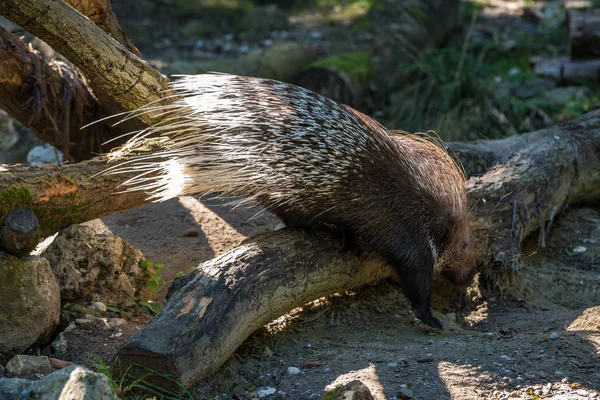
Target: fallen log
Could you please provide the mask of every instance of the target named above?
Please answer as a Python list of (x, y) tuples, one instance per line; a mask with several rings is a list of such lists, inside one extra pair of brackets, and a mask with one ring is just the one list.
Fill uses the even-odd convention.
[[(369, 284), (390, 275), (392, 271), (377, 259), (342, 253), (340, 244), (325, 234), (318, 234), (314, 239), (299, 233), (283, 230), (256, 237), (220, 256), (201, 265), (183, 281), (155, 318), (119, 350), (120, 367), (124, 368), (137, 363), (169, 373), (189, 386), (215, 372), (253, 331), (286, 312), (322, 296)], [(510, 283), (518, 269), (521, 241), (539, 229), (539, 246), (543, 248), (554, 218), (568, 205), (600, 201), (600, 112), (596, 111), (570, 122), (540, 131), (498, 140), (453, 145), (454, 151), (465, 163), (474, 218), (473, 225), (474, 239), (483, 280), (493, 288), (504, 287)]]
[(531, 62), (534, 64), (533, 70), (536, 75), (549, 78), (554, 80), (561, 84), (575, 84), (579, 83), (583, 80), (589, 81), (593, 83), (600, 81), (600, 59), (576, 60), (572, 60), (568, 57), (555, 57), (553, 58), (532, 58)]
[(252, 332), (295, 307), (320, 297), (377, 281), (391, 275), (391, 268), (374, 258), (359, 258), (342, 250), (341, 244), (326, 233), (317, 233), (315, 237), (308, 237), (302, 233), (285, 230), (281, 230), (256, 237), (218, 257), (204, 263), (186, 278), (187, 284), (173, 294), (161, 312), (137, 334), (123, 345), (118, 354), (120, 367), (126, 368), (135, 363), (171, 374), (187, 386), (191, 386), (220, 367)]
[(48, 236), (67, 226), (129, 209), (147, 202), (145, 193), (133, 192), (120, 193), (120, 186), (127, 175), (118, 176), (114, 175), (95, 176), (106, 169), (106, 162), (100, 158), (80, 163), (41, 167), (6, 166), (0, 165), (0, 221), (3, 221), (7, 214), (14, 209), (23, 208), (34, 212), (39, 221), (41, 237)]

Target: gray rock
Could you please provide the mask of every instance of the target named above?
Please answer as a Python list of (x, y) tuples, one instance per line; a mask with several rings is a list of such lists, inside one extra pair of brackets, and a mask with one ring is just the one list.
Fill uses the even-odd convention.
[(22, 257), (28, 254), (35, 249), (41, 238), (38, 231), (39, 225), (38, 219), (34, 213), (28, 210), (22, 209), (17, 209), (10, 212), (6, 217), (0, 226), (0, 248), (18, 257)]
[(368, 387), (358, 380), (354, 380), (344, 385), (335, 398), (337, 400), (373, 400), (373, 397)]
[(405, 385), (402, 385), (398, 393), (398, 398), (401, 399), (412, 399), (414, 395), (412, 390)]
[(287, 373), (291, 375), (296, 375), (300, 373), (300, 369), (292, 366), (287, 368)]
[(47, 376), (40, 380), (34, 381), (23, 379), (16, 379), (0, 378), (0, 399), (26, 398), (27, 399), (58, 399), (81, 400), (118, 400), (119, 398), (113, 390), (107, 377), (101, 374), (90, 371), (80, 366), (74, 365), (55, 372)]
[(103, 313), (107, 311), (106, 305), (104, 303), (100, 302), (94, 302), (93, 304), (92, 302), (91, 308), (98, 311), (103, 312)]
[(60, 164), (63, 160), (63, 156), (62, 152), (49, 144), (45, 144), (40, 146), (36, 146), (30, 150), (27, 156), (27, 162), (31, 165), (36, 166), (40, 166), (50, 164)]
[(147, 300), (152, 295), (145, 286), (149, 276), (140, 268), (139, 263), (143, 258), (142, 253), (128, 244), (119, 237), (111, 234), (97, 234), (92, 228), (81, 225), (73, 225), (60, 232), (53, 242), (42, 254), (49, 262), (59, 282), (62, 301), (75, 301), (83, 299), (93, 299), (114, 305), (131, 300)]
[(66, 340), (63, 332), (61, 332), (57, 337), (51, 344), (51, 347), (54, 355), (62, 355), (66, 353), (68, 349), (68, 344)]
[(58, 284), (47, 260), (39, 257), (30, 256), (21, 259), (0, 251), (0, 322), (0, 353), (19, 353), (25, 350), (37, 341), (43, 343), (48, 341), (59, 321), (60, 309), (60, 293)]
[(46, 375), (52, 373), (52, 368), (47, 356), (17, 355), (10, 360), (6, 365), (6, 370), (12, 375), (23, 378), (32, 378), (41, 375)]

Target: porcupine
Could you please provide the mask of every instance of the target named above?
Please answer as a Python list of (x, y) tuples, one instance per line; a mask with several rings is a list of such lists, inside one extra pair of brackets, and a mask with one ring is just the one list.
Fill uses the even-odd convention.
[[(443, 324), (431, 314), (430, 304), (434, 269), (457, 285), (468, 282), (475, 272), (475, 262), (470, 241), (465, 177), (458, 165), (438, 144), (415, 135), (393, 133), (366, 115), (303, 88), (273, 80), (221, 74), (183, 76), (172, 84), (176, 98), (172, 104), (165, 106), (150, 105), (132, 114), (153, 113), (161, 122), (136, 134), (123, 146), (109, 155), (111, 160), (128, 159), (112, 169), (113, 173), (139, 171), (139, 176), (126, 182), (133, 190), (147, 190), (154, 200), (164, 200), (181, 195), (218, 192), (258, 202), (277, 216), (290, 228), (310, 229), (323, 226), (333, 226), (360, 249), (373, 252), (394, 267), (404, 293), (409, 300), (417, 317), (430, 326), (441, 329)], [(159, 150), (146, 154), (137, 152), (157, 140)]]

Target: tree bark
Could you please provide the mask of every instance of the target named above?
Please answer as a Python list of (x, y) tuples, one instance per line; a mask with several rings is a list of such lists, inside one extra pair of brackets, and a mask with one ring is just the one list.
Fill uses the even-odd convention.
[(64, 0), (70, 5), (91, 20), (96, 25), (118, 42), (128, 49), (129, 51), (137, 56), (141, 56), (140, 52), (134, 45), (118, 22), (117, 18), (112, 9), (111, 0)]
[[(382, 263), (367, 256), (361, 258), (342, 252), (339, 244), (329, 236), (320, 233), (313, 239), (299, 233), (283, 230), (256, 237), (220, 256), (203, 264), (193, 273), (186, 277), (158, 315), (119, 350), (120, 367), (126, 368), (135, 363), (168, 372), (189, 386), (217, 370), (253, 331), (286, 312), (317, 298), (374, 282), (390, 275), (392, 271)], [(539, 246), (543, 248), (554, 218), (568, 205), (600, 201), (600, 112), (592, 112), (574, 121), (533, 133), (497, 140), (453, 145), (454, 152), (464, 161), (466, 172), (472, 176), (468, 182), (474, 218), (472, 225), (482, 280), (494, 287), (502, 287), (509, 283), (518, 267), (521, 240), (539, 229)]]

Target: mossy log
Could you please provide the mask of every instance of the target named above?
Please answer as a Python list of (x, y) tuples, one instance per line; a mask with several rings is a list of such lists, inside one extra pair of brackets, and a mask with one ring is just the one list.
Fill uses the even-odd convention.
[(48, 236), (67, 226), (123, 211), (145, 203), (146, 195), (140, 192), (119, 193), (125, 176), (107, 175), (95, 176), (106, 169), (106, 162), (100, 158), (75, 164), (43, 167), (0, 166), (0, 221), (3, 221), (7, 214), (14, 209), (21, 208), (33, 211), (39, 220), (41, 237)]
[(366, 105), (365, 101), (369, 92), (369, 84), (373, 68), (370, 58), (366, 53), (360, 52), (354, 52), (331, 56), (312, 63), (295, 78), (295, 83), (341, 103), (349, 105), (355, 108), (360, 109)]
[[(256, 237), (220, 256), (203, 264), (184, 280), (156, 317), (120, 349), (119, 358), (122, 368), (137, 363), (172, 374), (188, 386), (216, 371), (253, 331), (286, 312), (317, 298), (374, 282), (390, 275), (392, 271), (381, 262), (367, 256), (360, 258), (342, 251), (337, 241), (322, 233), (313, 238), (300, 233), (283, 230)], [(539, 229), (539, 246), (543, 248), (554, 218), (568, 205), (600, 201), (600, 112), (593, 112), (571, 122), (528, 134), (497, 140), (453, 145), (454, 151), (462, 159), (469, 174), (469, 189), (474, 218), (473, 222), (474, 238), (483, 280), (495, 287), (507, 285), (517, 269), (522, 239)]]
[(260, 50), (256, 50), (235, 59), (228, 58), (205, 61), (197, 64), (197, 69), (193, 73), (218, 72), (223, 72), (237, 75), (252, 76), (273, 79), (290, 82), (308, 65), (316, 58), (315, 50), (309, 46), (293, 42), (283, 42), (276, 44), (269, 48)]

